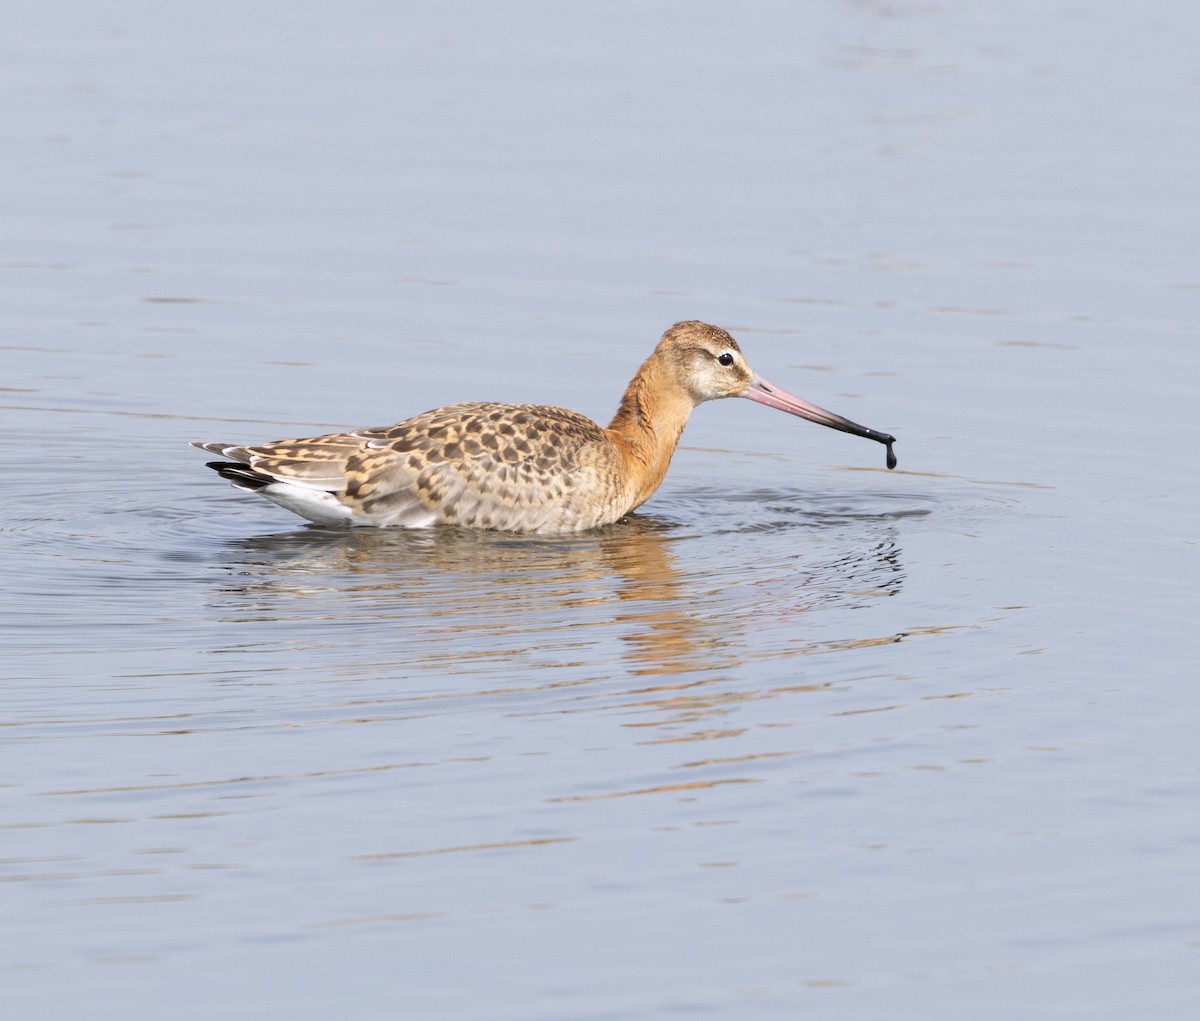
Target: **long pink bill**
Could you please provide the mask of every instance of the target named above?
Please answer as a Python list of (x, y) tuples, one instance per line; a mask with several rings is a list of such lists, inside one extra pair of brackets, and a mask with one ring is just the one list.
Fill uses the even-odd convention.
[(886, 462), (888, 469), (895, 469), (897, 462), (893, 449), (895, 438), (889, 434), (862, 426), (841, 416), (823, 409), (783, 390), (755, 375), (744, 391), (739, 396), (831, 428), (850, 433), (880, 442), (886, 446)]

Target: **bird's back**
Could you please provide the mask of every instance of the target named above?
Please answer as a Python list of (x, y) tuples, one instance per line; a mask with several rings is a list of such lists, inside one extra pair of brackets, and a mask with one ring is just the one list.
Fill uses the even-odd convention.
[(236, 485), (250, 488), (304, 516), (323, 523), (424, 526), (441, 523), (506, 530), (541, 532), (574, 531), (615, 521), (630, 509), (620, 455), (608, 432), (583, 415), (556, 406), (461, 403), (430, 411), (390, 426), (243, 447), (197, 444), (232, 461), (213, 465)]

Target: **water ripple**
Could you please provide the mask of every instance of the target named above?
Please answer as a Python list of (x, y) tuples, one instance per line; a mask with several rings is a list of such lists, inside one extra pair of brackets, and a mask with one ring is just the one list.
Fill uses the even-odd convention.
[[(26, 569), (4, 592), (5, 623), (31, 672), (54, 670), (44, 633), (69, 625), (78, 654), (90, 654), (118, 680), (200, 676), (260, 684), (405, 678), (404, 712), (420, 699), (516, 698), (553, 688), (568, 702), (589, 693), (629, 705), (629, 683), (611, 684), (617, 676), (711, 684), (751, 660), (767, 663), (836, 647), (865, 633), (849, 619), (901, 591), (906, 583), (905, 538), (913, 529), (970, 521), (995, 493), (975, 493), (967, 483), (892, 487), (825, 486), (818, 491), (765, 487), (732, 490), (714, 482), (670, 486), (642, 512), (605, 529), (567, 536), (523, 536), (462, 530), (331, 530), (299, 524), (272, 506), (175, 472), (137, 489), (97, 492), (91, 501), (37, 508), (27, 499), (0, 526), (0, 532)], [(865, 641), (891, 640), (867, 627)]]

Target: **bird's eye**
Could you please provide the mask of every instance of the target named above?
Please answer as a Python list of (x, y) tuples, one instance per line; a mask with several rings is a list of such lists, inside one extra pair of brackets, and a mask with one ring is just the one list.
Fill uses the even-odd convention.
[(720, 354), (717, 359), (718, 363), (723, 366), (731, 366), (734, 362), (734, 355), (730, 352), (727, 351)]

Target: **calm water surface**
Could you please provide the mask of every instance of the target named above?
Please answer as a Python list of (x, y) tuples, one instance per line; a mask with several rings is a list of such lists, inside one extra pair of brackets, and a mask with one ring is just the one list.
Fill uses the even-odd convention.
[[(373, 1018), (1193, 1018), (1200, 988), (1196, 447), (1200, 97), (1193, 5), (923, 4), (655, 4), (456, 4), (419, 13), (367, 2), (346, 13), (323, 5), (22, 4), (3, 47), (6, 225), (0, 248), (0, 454), (4, 461), (0, 819), (0, 962), (7, 1016)], [(219, 483), (187, 440), (253, 441), (390, 421), (455, 399), (546, 400), (607, 419), (628, 377), (669, 323), (704, 317), (734, 330), (757, 372), (820, 404), (898, 436), (899, 471), (885, 472), (881, 448), (737, 400), (699, 408), (663, 490), (634, 517), (598, 532), (562, 537), (320, 530)]]

